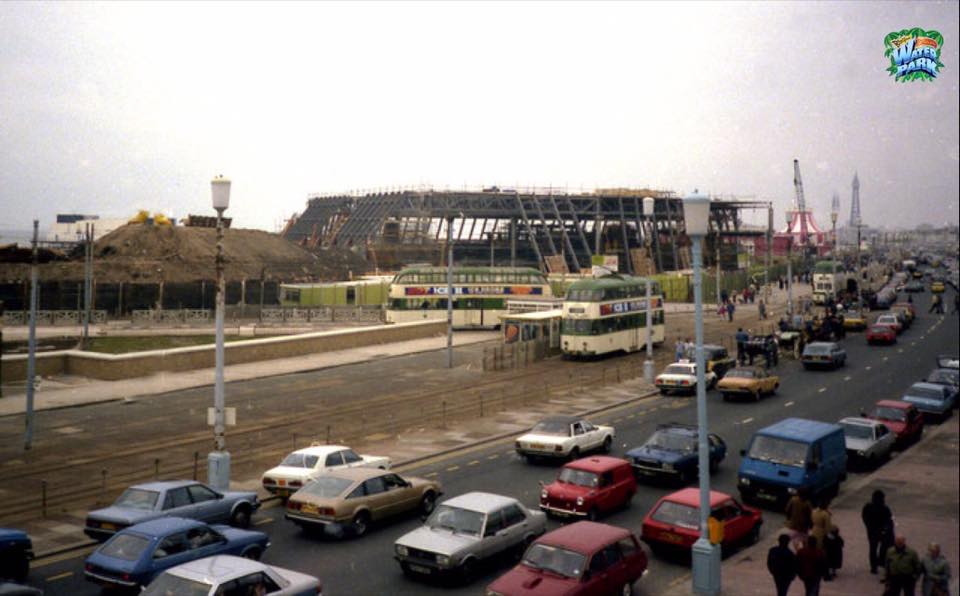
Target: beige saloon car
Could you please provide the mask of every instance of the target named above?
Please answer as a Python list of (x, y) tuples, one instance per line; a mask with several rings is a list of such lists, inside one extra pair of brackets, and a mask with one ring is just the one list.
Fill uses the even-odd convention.
[(433, 511), (437, 497), (443, 493), (439, 482), (416, 477), (403, 477), (396, 473), (384, 470), (365, 468), (352, 468), (339, 470), (319, 476), (292, 495), (287, 502), (285, 517), (304, 528), (316, 528), (337, 536), (349, 533), (358, 536), (364, 535), (372, 523), (413, 511), (418, 511), (427, 516)]

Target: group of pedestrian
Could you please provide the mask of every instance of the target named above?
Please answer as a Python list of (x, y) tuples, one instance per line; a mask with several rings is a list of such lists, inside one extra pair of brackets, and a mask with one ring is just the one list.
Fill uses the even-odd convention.
[[(842, 566), (844, 541), (834, 523), (828, 500), (820, 498), (814, 507), (803, 492), (791, 497), (786, 506), (785, 532), (778, 535), (778, 544), (768, 551), (767, 567), (774, 580), (777, 596), (786, 596), (792, 582), (799, 577), (804, 586), (806, 596), (818, 596), (821, 582), (834, 580)], [(922, 559), (907, 544), (904, 536), (895, 536), (893, 514), (886, 504), (884, 491), (875, 490), (871, 499), (862, 509), (861, 516), (866, 529), (869, 551), (870, 573), (875, 574), (882, 568), (885, 575), (880, 579), (884, 586), (883, 596), (914, 596), (917, 580), (922, 577), (922, 596), (949, 596), (950, 567), (937, 543), (931, 543)]]
[(754, 336), (750, 330), (745, 331), (741, 326), (735, 334), (735, 340), (737, 352), (736, 357), (738, 365), (742, 366), (748, 364), (753, 366), (755, 356), (762, 354), (765, 360), (765, 364), (767, 368), (778, 365), (778, 353), (779, 349), (776, 338), (771, 334), (766, 335)]
[(687, 359), (689, 351), (696, 347), (695, 345), (689, 337), (684, 340), (678, 338), (678, 339), (675, 345), (675, 362), (678, 362), (682, 360)]

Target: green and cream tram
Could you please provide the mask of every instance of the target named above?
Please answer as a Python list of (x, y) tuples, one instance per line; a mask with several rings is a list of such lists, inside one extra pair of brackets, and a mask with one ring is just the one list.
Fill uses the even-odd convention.
[[(553, 298), (551, 287), (545, 275), (536, 269), (511, 267), (453, 267), (453, 326), (459, 328), (493, 328), (500, 325), (500, 315), (507, 313), (506, 301), (517, 298), (549, 300)], [(417, 267), (403, 270), (396, 275), (390, 286), (386, 317), (388, 323), (397, 323), (447, 319), (447, 269), (443, 267)]]
[[(575, 282), (569, 287), (563, 303), (563, 314), (561, 336), (561, 347), (564, 355), (575, 356), (592, 356), (618, 351), (631, 352), (645, 348), (647, 338), (646, 323), (646, 279), (615, 274), (593, 279), (586, 279)], [(659, 285), (654, 281), (651, 288), (652, 340), (654, 344), (661, 344), (665, 338), (663, 298)]]

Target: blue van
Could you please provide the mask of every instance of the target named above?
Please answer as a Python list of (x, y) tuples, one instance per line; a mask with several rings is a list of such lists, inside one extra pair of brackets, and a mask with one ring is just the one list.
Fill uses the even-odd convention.
[(840, 425), (797, 418), (788, 418), (758, 431), (751, 438), (748, 448), (741, 451), (742, 458), (738, 474), (738, 487), (744, 502), (766, 502), (779, 505), (792, 495), (802, 491), (810, 498), (822, 496), (835, 496), (839, 490), (839, 483), (846, 479), (847, 457), (843, 429)]

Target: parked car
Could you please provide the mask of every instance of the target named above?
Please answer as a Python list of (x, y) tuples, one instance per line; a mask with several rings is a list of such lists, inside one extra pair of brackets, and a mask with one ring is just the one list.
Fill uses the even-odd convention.
[(846, 352), (844, 348), (838, 344), (833, 342), (810, 342), (804, 348), (801, 357), (801, 361), (804, 368), (808, 370), (817, 367), (825, 367), (833, 369), (846, 365)]
[[(662, 373), (655, 377), (655, 384), (661, 394), (677, 393), (682, 394), (695, 394), (697, 385), (696, 364), (690, 361), (680, 360), (682, 361), (666, 366)], [(718, 377), (715, 372), (709, 370), (703, 374), (707, 390), (716, 385)]]
[(853, 331), (865, 329), (867, 325), (866, 318), (861, 311), (851, 310), (843, 312), (843, 321), (844, 329)]
[(632, 595), (634, 585), (646, 572), (648, 564), (647, 557), (637, 538), (628, 529), (586, 521), (580, 521), (560, 528), (540, 537), (527, 549), (518, 565), (487, 587), (486, 596), (605, 596), (611, 594)]
[(309, 447), (297, 450), (287, 455), (278, 466), (270, 469), (262, 475), (261, 482), (266, 491), (281, 497), (286, 497), (298, 490), (308, 482), (323, 473), (345, 468), (364, 467), (370, 468), (389, 469), (391, 465), (390, 457), (358, 454), (348, 447), (337, 445), (324, 445), (314, 444)]
[(84, 533), (101, 542), (124, 528), (154, 519), (171, 516), (195, 519), (210, 523), (227, 522), (241, 528), (248, 527), (252, 514), (261, 506), (256, 493), (248, 491), (229, 491), (221, 493), (197, 481), (157, 481), (132, 486), (125, 490), (111, 506), (90, 512), (86, 519)]
[(860, 417), (848, 417), (841, 419), (838, 423), (844, 430), (848, 466), (858, 464), (870, 467), (875, 467), (889, 458), (896, 440), (896, 435), (887, 426), (880, 422)]
[(943, 386), (952, 391), (954, 402), (954, 407), (956, 408), (960, 399), (958, 395), (960, 392), (960, 370), (945, 368), (938, 368), (930, 372), (924, 380), (924, 382)]
[(910, 324), (916, 319), (916, 308), (912, 303), (908, 302), (897, 302), (890, 307), (902, 312), (907, 319)]
[[(704, 344), (703, 347), (705, 366), (706, 371), (714, 373), (717, 379), (722, 378), (728, 370), (736, 366), (736, 360), (729, 353), (726, 348), (720, 345), (710, 344)], [(684, 355), (686, 360), (692, 362), (696, 362), (695, 346), (689, 346)]]
[(869, 411), (861, 409), (861, 417), (881, 422), (895, 434), (895, 447), (902, 448), (917, 441), (922, 437), (924, 424), (923, 417), (915, 405), (908, 402), (893, 400), (880, 400)]
[(457, 575), (464, 581), (472, 580), (480, 564), (501, 553), (523, 549), (546, 531), (546, 517), (542, 512), (529, 510), (514, 498), (482, 492), (471, 492), (450, 499), (438, 505), (424, 525), (400, 537), (395, 543), (395, 557), (404, 573), (409, 576)]
[(897, 339), (896, 331), (890, 325), (872, 325), (868, 330), (866, 336), (866, 340), (869, 345), (882, 344), (892, 344), (896, 343)]
[(27, 533), (18, 529), (0, 528), (0, 578), (7, 578), (22, 582), (28, 575), (30, 563), (34, 556), (32, 541)]
[(773, 395), (779, 387), (779, 376), (770, 374), (762, 367), (751, 366), (747, 367), (738, 367), (731, 370), (717, 383), (717, 388), (720, 392), (724, 401), (728, 401), (736, 397), (748, 397), (754, 401), (759, 401), (763, 395)]
[[(689, 552), (700, 535), (700, 496), (698, 488), (686, 488), (660, 498), (642, 520), (642, 540), (648, 544), (653, 551), (658, 553)], [(754, 544), (759, 538), (759, 531), (763, 522), (761, 512), (753, 507), (742, 505), (729, 495), (716, 491), (710, 491), (710, 515), (722, 526), (721, 548), (727, 552), (740, 544)]]
[(637, 484), (630, 464), (622, 459), (605, 456), (591, 456), (567, 463), (561, 468), (555, 481), (543, 487), (540, 496), (540, 509), (549, 516), (554, 515), (560, 517), (584, 517), (590, 520), (596, 520), (600, 515), (628, 505), (637, 491)]
[[(696, 479), (698, 471), (698, 430), (696, 426), (673, 423), (660, 424), (654, 433), (642, 446), (629, 450), (625, 455), (639, 478), (662, 478), (677, 479), (681, 484), (686, 484)], [(725, 441), (716, 434), (708, 435), (711, 474), (716, 471), (720, 463), (725, 457), (727, 449)]]
[(924, 283), (915, 280), (909, 282), (905, 285), (904, 290), (909, 293), (921, 293), (925, 291)]
[(304, 528), (321, 528), (326, 532), (340, 536), (348, 531), (357, 536), (365, 534), (372, 523), (416, 510), (427, 516), (433, 511), (436, 500), (442, 493), (440, 482), (416, 477), (404, 477), (389, 471), (366, 468), (340, 470), (320, 476), (292, 495), (287, 501), (285, 518)]
[(219, 555), (185, 563), (169, 569), (157, 576), (139, 596), (168, 596), (173, 595), (196, 596), (214, 596), (253, 595), (262, 594), (272, 596), (315, 596), (321, 593), (321, 584), (318, 578), (295, 571), (267, 565), (251, 559), (229, 555)]
[(927, 421), (935, 420), (942, 421), (951, 416), (955, 400), (955, 396), (952, 390), (942, 385), (921, 382), (912, 384), (901, 398), (905, 402), (914, 403)]
[(945, 368), (957, 370), (960, 370), (960, 360), (957, 356), (945, 355), (938, 355), (936, 361), (938, 368)]
[(555, 416), (541, 420), (527, 433), (517, 438), (515, 442), (515, 449), (518, 454), (528, 459), (540, 457), (578, 459), (582, 453), (600, 450), (606, 453), (610, 452), (616, 429), (610, 426), (595, 425), (583, 419), (571, 416)]
[(835, 424), (797, 418), (788, 418), (757, 431), (741, 454), (742, 458), (738, 474), (738, 483), (741, 496), (745, 502), (760, 501), (776, 504), (779, 509), (789, 496), (803, 491), (811, 497), (834, 496), (838, 492), (840, 483), (846, 479), (847, 458), (843, 429)]
[(894, 313), (889, 314), (883, 314), (878, 317), (874, 324), (877, 325), (883, 325), (891, 327), (897, 335), (901, 334), (904, 328), (901, 317)]
[(107, 588), (134, 589), (147, 585), (158, 575), (168, 569), (187, 562), (215, 555), (226, 554), (258, 559), (270, 544), (268, 536), (262, 532), (236, 529), (223, 525), (209, 525), (197, 520), (174, 517), (166, 517), (134, 525), (120, 531), (99, 547), (85, 560), (84, 572), (87, 580)]

